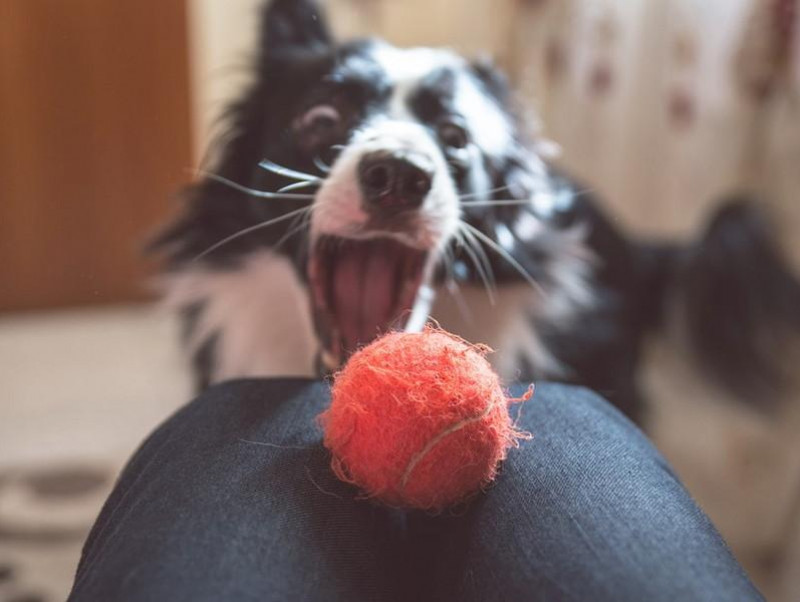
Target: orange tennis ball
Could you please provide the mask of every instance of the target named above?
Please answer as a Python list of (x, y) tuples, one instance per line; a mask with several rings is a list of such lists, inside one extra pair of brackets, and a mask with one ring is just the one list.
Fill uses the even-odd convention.
[[(509, 403), (517, 400), (506, 397), (497, 375), (485, 357), (488, 347), (470, 344), (453, 335), (437, 329), (429, 328), (419, 333), (390, 333), (355, 353), (334, 380), (331, 407), (319, 417), (325, 430), (324, 444), (332, 453), (332, 468), (340, 479), (358, 486), (369, 497), (397, 507), (439, 510), (465, 499), (492, 481), (509, 448), (525, 435), (513, 427), (508, 410)], [(521, 400), (531, 398), (532, 389)]]

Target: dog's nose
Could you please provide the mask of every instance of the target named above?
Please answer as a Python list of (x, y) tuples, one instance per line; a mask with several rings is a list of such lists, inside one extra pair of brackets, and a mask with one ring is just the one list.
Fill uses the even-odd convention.
[(367, 206), (381, 210), (406, 210), (418, 208), (424, 200), (431, 188), (434, 170), (433, 162), (422, 154), (404, 153), (400, 155), (377, 151), (365, 155), (359, 163), (358, 172), (360, 186)]

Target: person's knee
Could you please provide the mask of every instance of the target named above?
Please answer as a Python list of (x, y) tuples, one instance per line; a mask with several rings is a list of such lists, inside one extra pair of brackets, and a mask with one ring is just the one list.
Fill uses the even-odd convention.
[[(663, 457), (644, 434), (620, 412), (599, 395), (585, 388), (544, 383), (538, 386), (533, 398), (512, 412), (517, 428), (532, 434), (531, 440), (520, 442), (520, 450), (511, 450), (502, 471), (506, 475), (516, 475), (509, 479), (515, 487), (539, 489), (543, 486), (562, 488), (590, 486), (601, 489), (633, 472), (660, 473), (670, 480), (675, 480), (675, 475)], [(511, 394), (519, 393), (516, 389), (512, 389)]]
[[(584, 387), (547, 383), (537, 385), (533, 397), (517, 409), (512, 409), (512, 414), (518, 417), (518, 426), (535, 434), (538, 431), (582, 428), (588, 436), (599, 430), (616, 433), (620, 436), (646, 440), (637, 427), (608, 401), (593, 391)], [(512, 394), (518, 393), (517, 388), (512, 388)]]

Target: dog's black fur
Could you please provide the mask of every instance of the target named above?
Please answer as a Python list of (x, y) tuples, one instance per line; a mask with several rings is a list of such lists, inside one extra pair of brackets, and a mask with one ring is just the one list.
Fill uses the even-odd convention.
[[(706, 373), (741, 398), (765, 405), (778, 398), (782, 387), (781, 350), (800, 333), (800, 286), (787, 268), (752, 200), (739, 197), (723, 204), (702, 239), (688, 247), (637, 241), (624, 234), (604, 215), (601, 203), (567, 177), (538, 161), (534, 141), (527, 139), (516, 117), (505, 80), (495, 69), (482, 63), (465, 67), (480, 89), (507, 114), (516, 129), (508, 152), (482, 155), (482, 166), (495, 190), (486, 198), (527, 200), (535, 189), (571, 199), (544, 216), (531, 204), (462, 207), (462, 218), (501, 246), (543, 287), (545, 300), (558, 287), (562, 254), (581, 252), (550, 239), (585, 228), (584, 263), (590, 269), (584, 283), (593, 302), (576, 305), (570, 319), (556, 320), (532, 312), (527, 323), (564, 368), (557, 378), (596, 389), (632, 417), (638, 415), (641, 405), (637, 377), (645, 336), (663, 327), (667, 303), (678, 302), (692, 347)], [(275, 0), (265, 13), (252, 86), (225, 114), (226, 132), (215, 144), (211, 163), (214, 173), (249, 189), (275, 191), (292, 180), (257, 167), (265, 157), (281, 165), (316, 174), (315, 153), (328, 162), (336, 161), (335, 145), (347, 145), (352, 129), (385, 106), (393, 84), (376, 64), (366, 60), (348, 63), (348, 57), (368, 55), (369, 41), (335, 45), (316, 6), (305, 0)], [(184, 214), (160, 235), (155, 247), (167, 253), (169, 271), (176, 274), (197, 265), (192, 260), (226, 237), (302, 206), (295, 199), (259, 199), (212, 178), (203, 178), (187, 190)], [(275, 251), (292, 260), (300, 280), (308, 283), (309, 241), (302, 235), (283, 240), (289, 228), (285, 223), (236, 238), (198, 261), (209, 271), (235, 270), (251, 253), (282, 243)], [(341, 103), (343, 119), (326, 137), (323, 149), (288, 127), (304, 107), (337, 95), (347, 98)], [(435, 73), (410, 101), (414, 114), (424, 124), (433, 124), (446, 112), (453, 79)], [(210, 382), (218, 340), (225, 332), (214, 332), (192, 349), (200, 387)], [(478, 264), (462, 246), (452, 244), (454, 280), (467, 284), (482, 280)], [(523, 281), (517, 267), (491, 250), (486, 253), (501, 297), (506, 286)], [(456, 150), (441, 144), (459, 194), (475, 193), (469, 170), (477, 168), (452, 156)], [(546, 232), (535, 237), (519, 235), (510, 225), (527, 212), (546, 225)], [(182, 307), (188, 334), (192, 333), (206, 305), (202, 299)], [(522, 355), (517, 365), (520, 379), (549, 375)], [(332, 82), (330, 74), (344, 64), (351, 71)]]

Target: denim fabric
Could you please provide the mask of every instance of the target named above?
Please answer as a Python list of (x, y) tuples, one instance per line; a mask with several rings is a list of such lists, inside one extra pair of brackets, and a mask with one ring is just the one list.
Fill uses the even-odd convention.
[(631, 423), (599, 397), (585, 390), (555, 385), (538, 385), (534, 398), (523, 406), (519, 425), (535, 435), (510, 453), (494, 486), (470, 503), (437, 516), (386, 508), (358, 499), (357, 491), (333, 477), (315, 418), (329, 402), (326, 384), (303, 380), (243, 380), (217, 385), (189, 404), (153, 433), (129, 462), (88, 537), (70, 601), (326, 601), (437, 600), (441, 601), (572, 600), (611, 601), (762, 600), (705, 515), (699, 510), (661, 456)]

